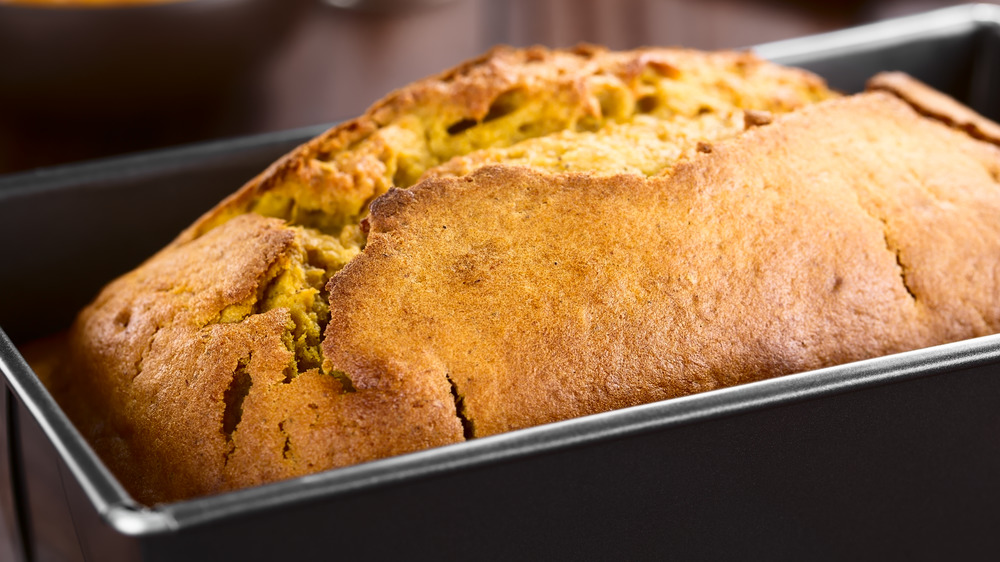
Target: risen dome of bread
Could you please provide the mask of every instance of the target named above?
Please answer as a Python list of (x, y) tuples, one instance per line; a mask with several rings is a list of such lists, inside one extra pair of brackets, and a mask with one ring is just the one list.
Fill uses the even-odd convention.
[(208, 213), (142, 266), (110, 284), (80, 316), (71, 333), (70, 356), (54, 385), (68, 411), (131, 494), (148, 503), (170, 501), (263, 483), (552, 421), (993, 332), (1000, 324), (997, 266), (1000, 247), (1000, 154), (995, 146), (919, 113), (889, 92), (839, 98), (811, 74), (762, 61), (749, 54), (656, 49), (617, 53), (587, 46), (570, 51), (497, 49), (460, 67), (394, 92), (356, 120), (346, 122), (289, 154)]

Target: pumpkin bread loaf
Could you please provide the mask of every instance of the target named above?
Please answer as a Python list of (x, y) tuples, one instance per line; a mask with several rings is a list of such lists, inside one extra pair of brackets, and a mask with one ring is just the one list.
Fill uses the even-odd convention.
[(390, 94), (359, 118), (342, 124), (290, 153), (196, 221), (166, 248), (104, 289), (73, 324), (66, 359), (51, 377), (53, 391), (104, 460), (137, 499), (149, 505), (235, 489), (573, 417), (995, 332), (1000, 328), (1000, 153), (987, 134), (994, 125), (921, 85), (891, 77), (869, 93), (843, 98), (805, 71), (780, 67), (744, 53), (651, 49), (620, 53), (587, 46), (571, 50), (497, 48), (478, 59)]

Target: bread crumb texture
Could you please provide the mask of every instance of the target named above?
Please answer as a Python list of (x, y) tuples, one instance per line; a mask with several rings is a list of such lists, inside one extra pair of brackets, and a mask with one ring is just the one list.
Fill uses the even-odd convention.
[(653, 49), (620, 53), (587, 46), (564, 51), (498, 48), (471, 62), (394, 92), (357, 119), (344, 123), (295, 150), (211, 210), (145, 264), (108, 285), (74, 323), (65, 364), (50, 377), (63, 405), (130, 493), (147, 505), (212, 494), (544, 423), (998, 331), (1000, 316), (998, 148), (921, 114), (889, 92), (840, 98), (809, 72), (775, 66), (746, 53)]

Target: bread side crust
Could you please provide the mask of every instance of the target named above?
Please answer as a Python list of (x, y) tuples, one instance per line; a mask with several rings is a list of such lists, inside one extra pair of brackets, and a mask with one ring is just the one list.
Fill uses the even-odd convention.
[(384, 378), (375, 389), (352, 386), (342, 378), (314, 370), (298, 373), (292, 313), (288, 307), (265, 308), (269, 286), (305, 257), (299, 233), (277, 220), (251, 214), (240, 216), (176, 251), (163, 251), (133, 272), (109, 285), (80, 316), (70, 332), (70, 353), (57, 386), (68, 413), (136, 500), (150, 504), (220, 492), (463, 440), (449, 385), (411, 378), (399, 380)]
[(331, 317), (323, 347), (329, 368), (342, 369), (355, 381), (430, 372), (454, 385), (475, 437), (697, 392), (996, 332), (1000, 325), (998, 258), (1000, 254), (1000, 150), (923, 117), (892, 95), (874, 93), (821, 103), (709, 147), (665, 177), (553, 175), (518, 167), (485, 167), (464, 178), (431, 179), (408, 190), (394, 190), (373, 203), (368, 247), (330, 282)]

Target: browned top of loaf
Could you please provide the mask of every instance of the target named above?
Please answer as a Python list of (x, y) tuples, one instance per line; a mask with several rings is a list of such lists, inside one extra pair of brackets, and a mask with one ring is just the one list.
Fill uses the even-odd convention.
[(636, 114), (649, 111), (663, 115), (695, 115), (702, 112), (722, 112), (736, 108), (784, 112), (832, 96), (821, 79), (805, 71), (775, 65), (746, 52), (705, 52), (675, 48), (650, 48), (621, 52), (583, 44), (573, 49), (552, 50), (541, 47), (520, 49), (502, 46), (447, 71), (409, 85), (381, 99), (362, 116), (339, 125), (288, 154), (207, 213), (179, 236), (178, 243), (195, 238), (235, 216), (251, 211), (314, 227), (338, 237), (367, 213), (368, 204), (391, 187), (409, 187), (427, 170), (460, 155), (488, 147), (500, 147), (563, 130), (594, 130), (610, 122), (627, 121)]
[(331, 319), (323, 346), (328, 368), (343, 370), (355, 383), (374, 384), (381, 379), (417, 376), (451, 381), (462, 400), (463, 414), (477, 436), (995, 332), (1000, 326), (1000, 220), (1000, 151), (919, 115), (896, 97), (875, 93), (815, 105), (710, 147), (666, 177), (647, 180), (633, 176), (546, 175), (523, 168), (487, 167), (464, 178), (428, 180), (409, 190), (394, 190), (373, 204), (367, 249), (330, 281)]

